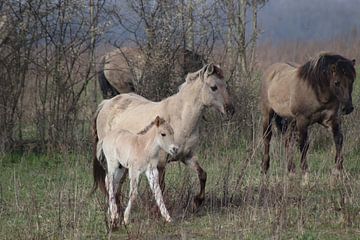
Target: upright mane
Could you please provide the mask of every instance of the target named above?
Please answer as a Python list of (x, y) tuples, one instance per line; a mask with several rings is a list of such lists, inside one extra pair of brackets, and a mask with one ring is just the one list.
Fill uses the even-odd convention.
[(323, 52), (311, 59), (303, 65), (299, 67), (297, 72), (297, 76), (308, 83), (315, 91), (317, 93), (319, 93), (329, 86), (329, 82), (331, 75), (331, 66), (339, 62), (342, 62), (342, 70), (347, 76), (355, 77), (355, 70), (352, 61), (340, 55), (327, 52)]
[[(136, 134), (141, 135), (142, 135), (146, 134), (155, 124), (156, 122), (155, 120), (153, 121), (147, 126), (142, 130)], [(160, 118), (160, 125), (166, 122), (165, 121), (163, 118)]]
[(188, 83), (192, 82), (198, 78), (199, 77), (204, 77), (205, 74), (210, 66), (211, 65), (213, 68), (212, 72), (207, 76), (212, 75), (216, 75), (219, 79), (223, 79), (224, 77), (224, 75), (222, 69), (217, 65), (213, 64), (208, 64), (204, 66), (199, 70), (195, 72), (189, 73), (188, 73), (185, 79), (186, 79), (186, 82), (181, 85), (180, 84), (179, 90), (180, 90)]

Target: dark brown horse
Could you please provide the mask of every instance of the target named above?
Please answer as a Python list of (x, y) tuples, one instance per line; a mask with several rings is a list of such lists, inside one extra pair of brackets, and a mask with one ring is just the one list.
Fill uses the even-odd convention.
[[(104, 99), (111, 98), (121, 93), (135, 92), (135, 82), (143, 77), (144, 69), (146, 65), (146, 56), (139, 48), (118, 48), (104, 55), (101, 60), (100, 67), (98, 71), (98, 77), (99, 83)], [(187, 73), (196, 71), (202, 67), (206, 61), (201, 55), (187, 49), (178, 49), (169, 59), (173, 64), (176, 75), (182, 80), (186, 75)]]
[[(335, 167), (334, 173), (340, 173), (343, 168), (343, 160), (341, 152), (343, 143), (343, 137), (340, 124), (340, 112), (343, 114), (349, 114), (353, 111), (352, 96), (353, 83), (356, 76), (355, 67), (355, 60), (350, 60), (336, 54), (328, 53), (321, 53), (301, 66), (285, 63), (277, 63), (269, 67), (264, 76), (261, 89), (261, 97), (263, 120), (263, 134), (265, 149), (262, 164), (262, 172), (267, 173), (270, 163), (269, 149), (272, 132), (271, 126), (273, 117), (277, 125), (284, 133), (286, 129), (291, 128), (298, 131), (299, 137), (299, 142), (301, 154), (301, 166), (305, 184), (307, 181), (307, 175), (308, 167), (306, 156), (309, 147), (308, 136), (308, 127), (315, 123), (321, 124), (332, 132), (336, 148)], [(295, 173), (295, 165), (290, 157), (288, 160), (288, 167), (289, 173)], [(290, 143), (293, 134), (289, 134), (289, 139), (285, 142)]]

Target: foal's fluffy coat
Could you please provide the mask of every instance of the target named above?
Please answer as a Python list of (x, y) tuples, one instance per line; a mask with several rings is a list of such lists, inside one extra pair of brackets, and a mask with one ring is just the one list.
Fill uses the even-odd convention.
[(106, 185), (109, 196), (109, 207), (112, 226), (116, 226), (119, 218), (115, 197), (120, 180), (125, 171), (125, 168), (129, 169), (130, 186), (129, 201), (124, 213), (124, 223), (128, 225), (131, 206), (137, 195), (138, 180), (141, 173), (145, 172), (149, 182), (150, 187), (154, 194), (158, 206), (163, 217), (169, 222), (172, 220), (164, 204), (161, 190), (159, 184), (157, 167), (159, 160), (159, 153), (161, 149), (172, 155), (176, 155), (178, 148), (174, 143), (174, 132), (171, 126), (163, 119), (157, 116), (155, 120), (147, 127), (142, 131), (137, 134), (122, 129), (113, 131), (105, 136), (98, 144), (97, 149), (98, 160), (105, 156), (107, 172), (106, 181)]

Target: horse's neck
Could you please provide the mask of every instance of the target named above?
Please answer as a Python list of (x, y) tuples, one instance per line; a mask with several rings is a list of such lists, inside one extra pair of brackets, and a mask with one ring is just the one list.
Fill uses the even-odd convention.
[(180, 92), (168, 99), (167, 104), (167, 109), (169, 113), (169, 119), (170, 123), (174, 129), (181, 129), (181, 135), (188, 135), (197, 130), (199, 123), (199, 121), (205, 107), (201, 100), (201, 95), (202, 83), (199, 79), (195, 81), (199, 81), (187, 86), (184, 86)]

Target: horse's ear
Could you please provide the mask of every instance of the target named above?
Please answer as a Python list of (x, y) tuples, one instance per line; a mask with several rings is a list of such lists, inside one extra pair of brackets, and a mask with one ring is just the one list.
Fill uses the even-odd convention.
[(335, 64), (331, 64), (330, 68), (331, 72), (332, 73), (336, 73), (336, 62)]
[(353, 66), (355, 66), (356, 60), (354, 58), (352, 61)]
[(161, 120), (159, 116), (158, 115), (155, 119), (155, 124), (158, 128), (160, 126), (160, 122)]
[(208, 76), (213, 74), (214, 72), (214, 66), (211, 62), (207, 67), (206, 72)]

